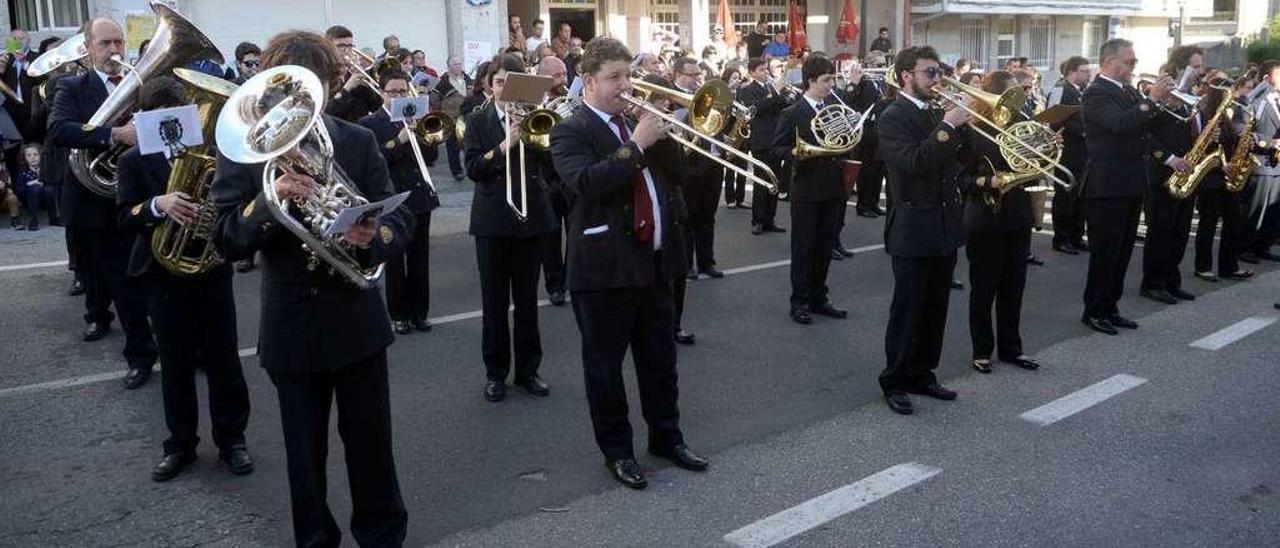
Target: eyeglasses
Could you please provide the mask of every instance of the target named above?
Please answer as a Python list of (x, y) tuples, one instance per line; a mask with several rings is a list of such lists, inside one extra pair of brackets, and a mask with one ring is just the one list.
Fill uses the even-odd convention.
[(682, 75), (689, 77), (699, 77), (703, 76), (703, 72), (699, 71), (695, 71), (697, 72), (681, 72)]
[(939, 67), (928, 67), (924, 69), (913, 70), (912, 72), (925, 74), (924, 75), (929, 78), (937, 78), (943, 75), (944, 71)]
[(354, 44), (344, 43), (338, 43), (334, 45), (338, 49), (352, 49), (354, 48)]
[(408, 89), (384, 89), (383, 91), (386, 95), (393, 96), (405, 96), (409, 94)]
[(246, 61), (242, 61), (242, 64), (246, 66), (246, 67), (255, 68), (259, 67), (261, 64), (261, 60), (248, 60)]

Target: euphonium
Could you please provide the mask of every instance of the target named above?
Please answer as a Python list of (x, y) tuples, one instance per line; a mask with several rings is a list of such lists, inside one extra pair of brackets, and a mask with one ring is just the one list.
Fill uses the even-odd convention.
[(1236, 146), (1228, 160), (1224, 158), (1223, 163), (1226, 173), (1224, 186), (1227, 191), (1233, 193), (1242, 191), (1246, 186), (1253, 171), (1259, 166), (1259, 160), (1251, 153), (1256, 139), (1254, 132), (1256, 120), (1251, 108), (1245, 105), (1239, 105), (1245, 119), (1245, 123)]
[[(221, 54), (211, 41), (193, 24), (162, 2), (152, 1), (150, 5), (158, 20), (157, 26), (145, 55), (129, 71), (86, 124), (93, 127), (114, 126), (134, 110), (139, 92), (144, 81), (157, 74), (167, 74), (174, 68), (183, 66), (194, 60), (204, 58), (219, 64), (224, 62)], [(88, 190), (106, 197), (114, 197), (117, 191), (116, 166), (119, 157), (128, 147), (120, 143), (104, 151), (85, 149), (72, 149), (68, 159), (70, 168), (77, 178)]]
[(1217, 145), (1221, 122), (1229, 106), (1234, 103), (1229, 97), (1229, 88), (1210, 86), (1211, 89), (1219, 91), (1223, 96), (1213, 114), (1204, 125), (1203, 129), (1190, 150), (1184, 155), (1183, 160), (1192, 168), (1188, 171), (1174, 171), (1165, 182), (1165, 188), (1173, 198), (1180, 200), (1185, 199), (1192, 195), (1209, 171), (1222, 163), (1222, 149)]
[[(383, 265), (368, 267), (361, 264), (348, 244), (338, 235), (328, 235), (327, 231), (343, 209), (369, 203), (335, 162), (333, 146), (322, 116), (326, 97), (324, 88), (315, 74), (303, 67), (287, 65), (265, 70), (244, 83), (230, 98), (218, 118), (216, 136), (220, 152), (231, 161), (248, 164), (265, 163), (262, 176), (263, 194), (269, 210), (280, 223), (302, 241), (304, 249), (311, 254), (307, 267), (315, 270), (323, 260), (328, 266), (329, 272), (341, 275), (361, 289), (371, 288), (383, 272)], [(318, 183), (314, 195), (308, 199), (286, 202), (276, 193), (275, 180), (282, 172), (308, 175)]]
[(186, 149), (174, 158), (166, 193), (183, 192), (196, 204), (196, 215), (185, 226), (170, 218), (154, 231), (151, 242), (153, 255), (159, 264), (176, 275), (192, 275), (206, 272), (223, 262), (211, 242), (215, 213), (209, 194), (216, 163), (214, 131), (218, 114), (227, 99), (238, 87), (226, 80), (183, 68), (176, 68), (173, 73), (188, 86), (187, 99), (198, 107), (198, 116), (204, 136), (202, 145)]

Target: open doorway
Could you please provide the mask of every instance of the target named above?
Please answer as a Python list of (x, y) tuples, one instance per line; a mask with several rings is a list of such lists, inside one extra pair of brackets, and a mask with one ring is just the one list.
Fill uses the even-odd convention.
[(555, 37), (561, 23), (567, 23), (571, 26), (574, 36), (582, 39), (584, 43), (596, 36), (596, 13), (594, 9), (560, 9), (552, 8), (550, 12), (551, 25), (548, 31), (551, 37)]

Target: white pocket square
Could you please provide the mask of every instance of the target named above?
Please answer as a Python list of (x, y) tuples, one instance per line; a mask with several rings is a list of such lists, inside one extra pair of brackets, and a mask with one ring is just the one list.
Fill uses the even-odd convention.
[(602, 234), (609, 230), (609, 226), (606, 224), (588, 228), (583, 231), (583, 235), (588, 235), (586, 236)]

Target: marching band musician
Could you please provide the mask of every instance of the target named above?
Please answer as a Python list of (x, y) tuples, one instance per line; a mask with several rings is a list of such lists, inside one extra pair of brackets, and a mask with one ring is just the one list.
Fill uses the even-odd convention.
[[(221, 459), (236, 476), (251, 473), (255, 465), (245, 446), (245, 433), (250, 411), (249, 396), (238, 353), (235, 305), (230, 264), (222, 263), (203, 273), (177, 276), (158, 263), (152, 252), (153, 230), (170, 220), (186, 226), (203, 213), (198, 208), (208, 207), (182, 191), (168, 192), (171, 164), (162, 152), (143, 155), (133, 146), (119, 158), (117, 211), (119, 226), (133, 233), (133, 244), (128, 259), (128, 275), (151, 287), (150, 314), (159, 344), (165, 421), (171, 435), (164, 443), (164, 455), (151, 472), (153, 481), (171, 480), (196, 458), (199, 406), (195, 370), (203, 369), (207, 379), (213, 438)], [(158, 76), (148, 81), (141, 90), (139, 105), (143, 111), (186, 105), (184, 86), (170, 76)]]
[[(770, 167), (780, 177), (783, 173), (780, 158), (775, 157), (770, 149), (780, 113), (789, 105), (786, 80), (774, 76), (781, 71), (782, 61), (774, 59), (767, 60), (757, 57), (747, 61), (750, 81), (740, 88), (737, 100), (755, 111), (750, 124), (751, 131), (747, 144), (752, 155)], [(778, 196), (757, 185), (753, 188), (752, 201), (752, 234), (759, 235), (765, 232), (786, 232), (783, 228), (778, 227), (775, 220), (778, 201)]]
[(364, 83), (364, 76), (354, 73), (356, 69), (350, 60), (354, 58), (356, 48), (352, 31), (345, 26), (335, 25), (326, 29), (326, 36), (342, 56), (345, 78), (341, 86), (327, 103), (326, 114), (353, 123), (382, 107), (383, 100), (377, 92)]
[[(500, 99), (508, 74), (524, 74), (523, 60), (512, 54), (503, 54), (495, 58), (487, 76), (494, 100), (488, 107), (469, 115), (464, 143), (464, 154), (468, 177), (475, 182), (469, 231), (475, 238), (482, 296), (483, 322), (482, 354), (488, 378), (482, 394), (489, 402), (498, 402), (506, 397), (506, 378), (511, 374), (511, 362), (515, 361), (514, 384), (539, 397), (549, 396), (549, 386), (537, 375), (543, 355), (538, 325), (537, 285), (545, 238), (558, 227), (546, 193), (542, 164), (549, 161), (548, 155), (531, 145), (519, 146), (523, 136), (521, 115)], [(522, 180), (527, 192), (527, 219), (520, 219), (507, 202), (507, 185), (520, 185)], [(509, 329), (508, 310), (514, 304), (514, 330)], [(521, 192), (512, 188), (517, 201)]]
[(790, 193), (792, 215), (790, 316), (797, 324), (812, 324), (811, 313), (841, 319), (848, 317), (847, 311), (836, 307), (829, 298), (826, 280), (840, 214), (845, 207), (845, 193), (840, 161), (837, 157), (796, 158), (792, 152), (798, 138), (812, 144), (817, 143), (810, 122), (829, 100), (836, 80), (834, 64), (824, 56), (811, 56), (803, 65), (804, 92), (797, 101), (782, 111), (771, 145), (773, 155), (794, 166), (793, 183)]
[[(326, 501), (326, 467), (331, 404), (336, 397), (339, 434), (343, 439), (353, 510), (351, 533), (360, 545), (400, 545), (405, 537), (408, 519), (400, 493), (393, 454), (386, 347), (394, 340), (381, 292), (360, 289), (323, 267), (308, 268), (310, 255), (270, 211), (262, 184), (263, 165), (240, 165), (220, 155), (211, 194), (217, 213), (214, 240), (224, 258), (236, 259), (260, 250), (263, 261), (261, 329), (258, 349), (260, 362), (276, 387), (286, 450), (295, 539), (297, 546), (337, 546), (342, 535)], [(391, 197), (393, 186), (376, 138), (366, 129), (326, 114), (323, 118), (331, 138), (335, 162), (370, 203)], [(305, 31), (289, 31), (273, 36), (262, 56), (265, 68), (295, 64), (313, 71), (325, 86), (325, 92), (342, 85), (345, 65), (338, 50), (324, 37)], [(356, 224), (343, 237), (363, 265), (376, 265), (400, 250), (412, 230), (413, 218), (404, 207)], [(306, 175), (282, 174), (274, 182), (281, 201), (303, 200), (313, 195), (321, 183)]]
[[(1052, 248), (1069, 255), (1077, 255), (1081, 251), (1087, 251), (1087, 245), (1084, 241), (1084, 218), (1081, 207), (1080, 188), (1075, 188), (1068, 191), (1060, 188), (1055, 190), (1051, 206), (1054, 235), (1052, 241)], [(1062, 165), (1070, 170), (1075, 180), (1079, 181), (1083, 179), (1087, 156), (1083, 127), (1083, 116), (1077, 111), (1063, 121), (1053, 125), (1052, 129), (1061, 131), (1063, 140)], [(1063, 79), (1060, 87), (1055, 88), (1049, 100), (1050, 107), (1057, 105), (1080, 106), (1084, 87), (1091, 77), (1090, 61), (1084, 56), (1074, 56), (1062, 63), (1061, 70)]]
[[(1216, 282), (1220, 277), (1235, 280), (1247, 279), (1253, 275), (1252, 270), (1239, 270), (1238, 250), (1242, 220), (1238, 195), (1225, 187), (1226, 172), (1222, 164), (1214, 163), (1207, 172), (1196, 195), (1196, 207), (1199, 214), (1195, 244), (1194, 262), (1196, 276), (1210, 282)], [(1218, 68), (1207, 71), (1200, 87), (1204, 112), (1215, 112), (1222, 101), (1235, 101), (1234, 93), (1241, 89), (1227, 78), (1227, 74)], [(1230, 106), (1231, 117), (1224, 118), (1220, 131), (1224, 162), (1230, 162), (1230, 156), (1236, 149), (1243, 126), (1243, 112), (1236, 103)], [(1214, 259), (1213, 252), (1214, 238), (1219, 218), (1223, 223), (1217, 258), (1217, 276), (1213, 272)], [(1211, 88), (1209, 84), (1232, 88), (1232, 93), (1222, 93)], [(1248, 76), (1242, 76), (1240, 81), (1247, 84)], [(1234, 124), (1238, 119), (1240, 126)]]
[[(687, 153), (688, 177), (683, 188), (684, 198), (687, 205), (689, 218), (686, 229), (686, 254), (691, 267), (688, 273), (689, 280), (697, 280), (700, 274), (713, 278), (724, 278), (724, 273), (716, 267), (714, 255), (715, 217), (717, 212), (725, 169), (722, 165), (700, 154)], [(680, 57), (673, 62), (673, 80), (676, 90), (692, 96), (703, 83), (704, 74), (695, 59), (688, 57)], [(701, 146), (712, 148), (709, 143), (702, 142)]]
[[(361, 119), (358, 124), (373, 132), (381, 147), (395, 191), (411, 193), (404, 203), (415, 220), (413, 229), (404, 245), (403, 253), (392, 254), (387, 263), (386, 298), (394, 332), (401, 335), (409, 334), (413, 330), (424, 332), (432, 329), (428, 316), (430, 303), (429, 288), (429, 234), (432, 211), (440, 205), (438, 195), (424, 179), (409, 140), (417, 138), (412, 128), (401, 122), (392, 122), (389, 112), (395, 98), (410, 96), (410, 77), (402, 71), (388, 68), (379, 75), (379, 85), (385, 98), (384, 107)], [(426, 163), (430, 165), (438, 155), (438, 148), (423, 145), (420, 149)]]
[(1137, 60), (1131, 42), (1118, 38), (1106, 41), (1099, 50), (1100, 67), (1098, 77), (1086, 88), (1082, 101), (1082, 112), (1088, 157), (1082, 191), (1090, 251), (1088, 275), (1083, 297), (1085, 307), (1081, 322), (1093, 330), (1112, 335), (1118, 334), (1117, 328), (1137, 329), (1137, 322), (1120, 315), (1117, 304), (1123, 293), (1124, 281), (1136, 236), (1144, 189), (1151, 189), (1163, 193), (1165, 189), (1150, 186), (1145, 156), (1149, 155), (1147, 129), (1158, 112), (1156, 102), (1166, 100), (1173, 86), (1172, 78), (1164, 76), (1151, 87), (1148, 96), (1144, 97), (1129, 84)]
[(1243, 216), (1246, 220), (1240, 260), (1254, 264), (1261, 260), (1280, 261), (1280, 254), (1270, 251), (1280, 233), (1280, 60), (1269, 60), (1259, 64), (1258, 73), (1261, 80), (1251, 97), (1256, 124), (1254, 130), (1256, 138), (1255, 153), (1259, 163), (1252, 176), (1242, 202), (1248, 208)]
[[(971, 138), (967, 143), (971, 151), (970, 173), (975, 177), (988, 177), (984, 184), (972, 185), (964, 205), (964, 222), (968, 237), (966, 245), (971, 291), (969, 295), (969, 327), (972, 344), (972, 367), (982, 373), (991, 373), (991, 356), (994, 349), (1000, 361), (1030, 370), (1038, 369), (1039, 363), (1023, 354), (1019, 327), (1023, 294), (1025, 285), (1033, 222), (1032, 195), (1021, 188), (1015, 188), (1002, 195), (988, 188), (992, 172), (1011, 173), (1010, 169), (996, 144), (985, 138)], [(983, 77), (982, 90), (997, 96), (1016, 83), (1014, 75), (1005, 71), (994, 71)], [(992, 333), (992, 308), (994, 303), (997, 329)], [(994, 209), (987, 204), (986, 200), (996, 200)]]
[(706, 470), (709, 462), (687, 447), (679, 425), (678, 394), (670, 279), (683, 273), (670, 267), (678, 262), (668, 257), (669, 242), (680, 229), (672, 214), (681, 198), (672, 185), (681, 182), (667, 170), (683, 161), (674, 142), (666, 138), (669, 124), (651, 112), (643, 112), (634, 126), (622, 116), (627, 104), (621, 96), (630, 92), (630, 53), (621, 41), (599, 36), (588, 43), (582, 61), (585, 107), (552, 130), (552, 150), (556, 169), (575, 198), (570, 210), (568, 283), (582, 342), (584, 375), (595, 438), (613, 478), (628, 487), (640, 490), (648, 484), (634, 456), (621, 364), (629, 348), (634, 361), (644, 417), (649, 427), (649, 453), (689, 470)]
[[(565, 302), (565, 266), (561, 229), (567, 229), (568, 201), (560, 180), (551, 163), (544, 163), (544, 174), (547, 185), (547, 194), (555, 216), (557, 228), (549, 233), (545, 241), (542, 265), (545, 286), (550, 302), (553, 306), (563, 306)], [(567, 68), (562, 60), (556, 57), (546, 57), (537, 64), (537, 75), (551, 77), (554, 83), (548, 95), (548, 100), (568, 96), (567, 79)]]
[[(855, 157), (862, 162), (856, 183), (857, 203), (855, 210), (859, 216), (873, 218), (885, 215), (885, 211), (879, 204), (884, 178), (884, 160), (880, 158), (878, 136), (876, 128), (877, 119), (892, 101), (886, 99), (886, 87), (882, 79), (863, 77), (860, 74), (857, 94), (851, 105), (860, 112), (873, 105), (864, 124), (862, 135)], [(868, 55), (867, 65), (873, 67), (883, 64), (883, 55)]]
[[(1165, 188), (1165, 181), (1176, 172), (1188, 172), (1195, 168), (1183, 159), (1202, 132), (1215, 130), (1204, 127), (1212, 113), (1190, 105), (1181, 105), (1179, 114), (1191, 116), (1187, 121), (1179, 120), (1163, 109), (1155, 118), (1150, 125), (1152, 152), (1148, 167), (1148, 182), (1144, 212), (1147, 229), (1146, 243), (1143, 255), (1143, 275), (1140, 291), (1140, 296), (1167, 304), (1175, 304), (1182, 300), (1194, 300), (1195, 296), (1181, 289), (1180, 265), (1188, 243), (1195, 202), (1195, 195), (1180, 199), (1173, 198)], [(1190, 71), (1187, 81), (1196, 81), (1203, 73), (1203, 52), (1198, 46), (1181, 46), (1173, 50), (1161, 73), (1172, 78), (1177, 78), (1182, 70)]]
[(964, 244), (960, 196), (971, 179), (961, 178), (957, 150), (965, 139), (961, 130), (971, 117), (964, 109), (953, 106), (940, 116), (928, 103), (938, 95), (934, 89), (943, 74), (937, 53), (931, 46), (905, 48), (897, 55), (891, 75), (901, 88), (895, 99), (878, 120), (881, 155), (885, 162), (891, 203), (886, 220), (885, 237), (886, 251), (891, 255), (894, 278), (893, 298), (886, 333), (886, 368), (878, 378), (889, 408), (899, 414), (911, 414), (915, 410), (907, 393), (921, 394), (942, 400), (954, 400), (957, 394), (941, 385), (934, 374), (941, 354), (953, 270), (956, 262), (956, 249)]

